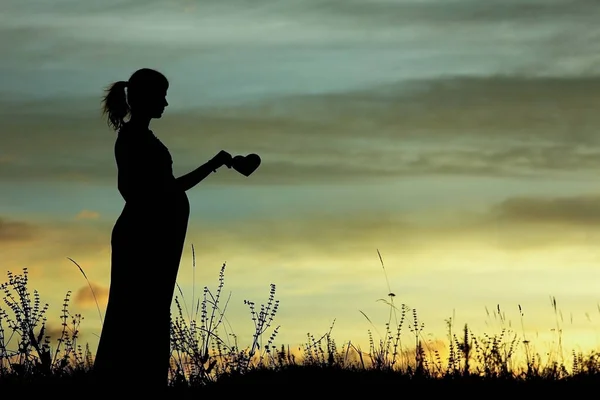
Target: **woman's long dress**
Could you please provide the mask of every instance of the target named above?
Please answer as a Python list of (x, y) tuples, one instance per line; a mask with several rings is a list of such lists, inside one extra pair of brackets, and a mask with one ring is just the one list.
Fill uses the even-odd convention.
[(108, 303), (94, 367), (95, 371), (105, 385), (111, 384), (140, 386), (144, 388), (166, 386), (170, 356), (170, 310), (188, 224), (189, 204), (185, 191), (178, 186), (172, 171), (172, 160), (169, 151), (149, 130), (137, 131), (126, 125), (120, 129), (115, 145), (115, 156), (118, 169), (118, 188), (125, 201), (125, 206), (112, 231), (111, 278)]

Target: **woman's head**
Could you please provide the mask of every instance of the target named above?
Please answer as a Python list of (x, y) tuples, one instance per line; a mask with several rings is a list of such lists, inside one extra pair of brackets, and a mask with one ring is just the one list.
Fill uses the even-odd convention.
[(103, 114), (107, 114), (108, 124), (117, 130), (123, 125), (125, 117), (129, 114), (131, 116), (136, 115), (147, 118), (160, 118), (165, 108), (168, 104), (166, 100), (166, 96), (169, 85), (167, 78), (161, 73), (155, 70), (147, 68), (143, 68), (138, 70), (132, 74), (128, 81), (119, 81), (112, 84), (105, 90), (106, 94), (103, 99)]

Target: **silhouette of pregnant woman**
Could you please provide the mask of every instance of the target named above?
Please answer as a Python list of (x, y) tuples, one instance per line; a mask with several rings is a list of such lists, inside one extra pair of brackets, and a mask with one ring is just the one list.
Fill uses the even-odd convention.
[[(108, 304), (94, 366), (95, 373), (105, 389), (107, 385), (132, 385), (146, 389), (167, 387), (170, 356), (170, 309), (186, 234), (190, 209), (186, 192), (223, 165), (231, 167), (232, 155), (222, 150), (213, 158), (192, 172), (177, 178), (173, 176), (171, 154), (149, 128), (151, 119), (161, 117), (168, 103), (166, 97), (169, 84), (165, 76), (157, 71), (145, 68), (137, 71), (126, 81), (112, 83), (103, 100), (103, 112), (108, 115), (108, 123), (118, 133), (114, 149), (118, 172), (118, 189), (126, 203), (112, 231), (111, 277)], [(128, 114), (129, 121), (123, 121)]]

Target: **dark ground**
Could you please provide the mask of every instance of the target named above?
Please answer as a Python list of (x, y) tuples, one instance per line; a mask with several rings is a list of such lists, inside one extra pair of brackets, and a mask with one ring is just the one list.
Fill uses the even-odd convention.
[(11, 382), (4, 380), (0, 382), (0, 398), (38, 399), (69, 396), (104, 397), (127, 396), (178, 399), (201, 399), (211, 395), (224, 396), (242, 396), (248, 398), (289, 397), (299, 397), (311, 400), (343, 396), (344, 398), (373, 397), (400, 398), (404, 397), (455, 396), (478, 399), (507, 397), (514, 398), (549, 398), (594, 396), (600, 387), (600, 376), (586, 376), (564, 380), (535, 379), (524, 381), (513, 379), (496, 379), (468, 377), (437, 379), (413, 378), (395, 373), (372, 371), (355, 371), (332, 368), (293, 367), (278, 371), (268, 370), (250, 372), (244, 376), (222, 377), (219, 381), (200, 388), (166, 388), (164, 393), (147, 393), (142, 382), (133, 383), (131, 388), (113, 388), (92, 383), (88, 377), (69, 377), (47, 381), (38, 380), (30, 382)]

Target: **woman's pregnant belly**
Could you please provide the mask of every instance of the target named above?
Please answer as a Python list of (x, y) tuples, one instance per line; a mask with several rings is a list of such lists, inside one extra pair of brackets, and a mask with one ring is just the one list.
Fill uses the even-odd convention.
[(165, 234), (176, 234), (177, 231), (186, 230), (190, 211), (190, 207), (188, 198), (185, 192), (180, 192), (158, 198), (133, 200), (126, 202), (125, 206), (117, 222), (121, 229), (122, 233), (136, 234), (144, 236), (151, 233), (155, 235), (159, 231)]

